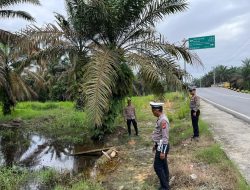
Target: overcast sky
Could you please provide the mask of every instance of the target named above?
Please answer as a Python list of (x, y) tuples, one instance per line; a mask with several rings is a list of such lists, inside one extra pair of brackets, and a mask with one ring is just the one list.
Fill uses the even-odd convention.
[[(200, 57), (204, 64), (204, 68), (187, 66), (187, 70), (195, 77), (200, 76), (209, 71), (213, 67), (219, 64), (230, 66), (232, 65), (237, 66), (241, 65), (241, 61), (247, 57), (250, 57), (250, 1), (248, 0), (189, 0), (189, 8), (186, 12), (166, 17), (166, 19), (158, 24), (157, 30), (167, 38), (169, 42), (176, 43), (190, 37), (197, 37), (207, 35), (216, 35), (216, 48), (212, 49), (204, 49), (195, 51)], [(55, 22), (54, 16), (54, 12), (60, 13), (66, 15), (64, 0), (41, 0), (42, 6), (39, 7), (26, 4), (20, 5), (10, 9), (20, 9), (28, 12), (36, 18), (36, 25), (42, 25), (50, 22)], [(1, 19), (0, 24), (1, 29), (9, 30), (14, 32), (24, 27), (29, 23), (20, 19), (7, 19), (5, 20)]]

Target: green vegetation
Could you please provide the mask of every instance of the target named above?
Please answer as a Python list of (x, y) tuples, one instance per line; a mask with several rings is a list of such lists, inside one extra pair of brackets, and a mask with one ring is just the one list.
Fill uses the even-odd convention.
[(85, 180), (87, 181), (81, 181), (74, 184), (70, 187), (58, 186), (53, 190), (104, 190), (104, 188), (99, 184), (89, 181)]
[[(155, 32), (155, 23), (165, 16), (178, 13), (186, 10), (188, 6), (186, 0), (171, 1), (167, 0), (156, 1), (142, 0), (131, 0), (125, 1), (115, 0), (98, 1), (94, 0), (77, 2), (69, 0), (65, 0), (67, 15), (54, 14), (57, 24), (48, 24), (44, 27), (30, 26), (16, 34), (0, 35), (0, 89), (0, 97), (4, 115), (11, 114), (12, 108), (16, 106), (16, 102), (27, 100), (37, 100), (41, 101), (56, 100), (73, 100), (77, 102), (76, 107), (86, 111), (88, 123), (94, 130), (93, 134), (96, 139), (102, 139), (106, 133), (112, 132), (116, 118), (121, 111), (121, 106), (125, 98), (139, 90), (134, 87), (140, 80), (138, 87), (147, 87), (146, 91), (140, 88), (140, 92), (152, 92), (161, 98), (167, 89), (182, 89), (182, 77), (187, 74), (180, 69), (178, 60), (182, 60), (189, 64), (201, 63), (198, 57), (184, 46), (176, 43), (169, 43), (162, 35)], [(0, 5), (11, 5), (17, 2), (9, 0)], [(39, 0), (28, 1), (39, 5)], [(135, 67), (138, 72), (134, 74)], [(37, 68), (32, 70), (31, 66)]]
[(0, 169), (0, 189), (6, 190), (21, 189), (26, 186), (27, 186), (30, 180), (36, 182), (42, 189), (65, 190), (103, 190), (105, 189), (101, 187), (101, 185), (93, 181), (88, 180), (84, 178), (75, 177), (71, 178), (67, 175), (61, 174), (52, 169), (43, 169), (39, 171), (35, 172), (28, 172), (28, 170), (23, 170), (16, 168), (11, 168), (13, 169), (2, 167)]
[[(128, 138), (126, 134), (121, 138), (117, 142), (122, 152), (122, 156), (118, 168), (113, 169), (111, 173), (107, 172), (107, 181), (102, 177), (99, 181), (106, 181), (102, 186), (96, 181), (90, 181), (81, 174), (71, 177), (67, 174), (57, 172), (52, 169), (46, 169), (35, 172), (29, 172), (16, 168), (10, 169), (2, 167), (0, 171), (0, 177), (1, 187), (7, 189), (12, 189), (19, 188), (31, 179), (35, 180), (42, 186), (51, 189), (60, 190), (87, 189), (91, 190), (116, 189), (123, 185), (127, 181), (131, 181), (131, 188), (138, 187), (145, 190), (157, 188), (158, 181), (152, 170), (152, 164), (150, 151), (152, 144), (150, 136), (154, 128), (154, 123), (156, 119), (152, 114), (149, 102), (157, 98), (151, 95), (142, 97), (132, 97), (132, 101), (136, 108), (140, 136)], [(188, 104), (188, 99), (185, 93), (167, 93), (165, 96), (165, 109), (168, 116), (171, 115), (170, 145), (171, 143), (170, 159), (171, 175), (176, 176), (175, 181), (172, 186), (181, 189), (184, 184), (193, 184), (190, 188), (197, 189), (199, 185), (205, 183), (210, 187), (218, 185), (222, 188), (230, 187), (234, 189), (247, 190), (249, 187), (241, 176), (237, 169), (227, 157), (218, 144), (214, 142), (208, 125), (202, 121), (200, 123), (201, 138), (199, 143), (192, 142), (188, 139), (192, 136), (192, 127), (190, 122)], [(27, 126), (17, 133), (12, 130), (1, 131), (1, 135), (5, 137), (5, 141), (9, 138), (18, 140), (19, 138), (26, 139), (23, 134), (32, 131), (44, 135), (48, 138), (60, 143), (63, 147), (65, 143), (71, 143), (75, 144), (82, 143), (89, 134), (90, 129), (84, 126), (85, 120), (85, 113), (76, 111), (72, 102), (49, 102), (45, 103), (33, 102), (22, 102), (17, 105), (13, 113), (8, 119), (22, 118)], [(197, 182), (192, 183), (188, 177), (190, 175), (189, 170), (185, 170), (186, 167), (195, 163), (200, 163), (201, 167), (208, 165), (210, 166), (204, 171), (198, 167), (193, 172), (199, 174), (199, 172), (205, 172), (205, 179), (201, 178)], [(121, 115), (115, 120), (116, 126), (122, 126), (123, 120)], [(141, 174), (150, 175), (139, 182), (136, 180)], [(38, 122), (42, 123), (38, 128), (34, 124)], [(131, 175), (131, 162), (133, 162), (133, 171)], [(225, 183), (227, 176), (231, 181)], [(7, 118), (2, 115), (0, 120)], [(16, 141), (16, 145), (22, 141)], [(23, 145), (28, 142), (22, 142)]]
[[(229, 161), (229, 159), (225, 153), (221, 148), (221, 147), (218, 143), (214, 143), (210, 145), (198, 150), (195, 152), (195, 156), (198, 160), (213, 166), (221, 170), (227, 178), (232, 180), (235, 182), (234, 187), (235, 189), (242, 190), (250, 190), (250, 186), (248, 185), (247, 184), (245, 180), (242, 176), (238, 170), (238, 169), (230, 159)], [(207, 135), (211, 136), (211, 132), (208, 129), (209, 126), (206, 123), (202, 122), (201, 125), (203, 135)]]
[[(194, 61), (201, 63), (198, 57), (181, 44), (177, 46), (166, 41), (162, 35), (155, 32), (156, 22), (162, 20), (166, 16), (184, 11), (189, 7), (186, 0), (171, 1), (167, 0), (131, 0), (79, 1), (65, 0), (67, 15), (54, 14), (58, 25), (49, 24), (44, 27), (31, 26), (15, 34), (0, 29), (0, 102), (2, 110), (0, 114), (0, 119), (4, 127), (0, 131), (1, 139), (1, 149), (5, 148), (10, 149), (14, 153), (21, 151), (18, 155), (11, 155), (10, 163), (5, 163), (10, 167), (20, 159), (22, 154), (29, 146), (28, 138), (30, 133), (36, 133), (45, 137), (58, 155), (62, 149), (82, 143), (88, 144), (91, 137), (97, 140), (103, 140), (106, 135), (119, 130), (115, 126), (121, 126), (123, 121), (121, 114), (125, 98), (134, 94), (140, 90), (140, 94), (152, 92), (156, 96), (133, 97), (132, 100), (137, 109), (137, 118), (139, 122), (141, 136), (131, 139), (126, 136), (117, 139), (116, 144), (123, 148), (124, 162), (120, 165), (124, 172), (120, 178), (116, 170), (112, 170), (113, 179), (107, 181), (107, 186), (125, 179), (131, 177), (131, 169), (127, 163), (135, 162), (135, 167), (141, 164), (149, 165), (151, 170), (150, 153), (137, 153), (137, 148), (148, 149), (151, 145), (150, 135), (155, 119), (152, 115), (148, 101), (157, 100), (163, 100), (166, 89), (181, 89), (183, 85), (182, 79), (187, 73), (179, 68), (179, 59), (191, 65)], [(201, 123), (201, 133), (204, 137), (201, 144), (188, 147), (191, 154), (181, 147), (183, 143), (191, 136), (192, 132), (189, 117), (188, 99), (185, 94), (176, 92), (165, 94), (165, 109), (171, 123), (171, 133), (170, 141), (174, 148), (174, 154), (177, 167), (182, 161), (177, 158), (186, 155), (188, 164), (198, 161), (218, 167), (232, 176), (229, 186), (235, 188), (248, 188), (234, 166), (228, 160), (218, 145), (213, 142), (207, 124)], [(80, 174), (68, 179), (62, 174), (50, 169), (46, 169), (36, 172), (30, 172), (16, 168), (0, 167), (0, 189), (19, 189), (32, 178), (48, 189), (67, 190), (74, 189), (99, 190), (104, 189), (97, 183), (86, 179)], [(250, 89), (249, 76), (250, 60), (246, 59), (242, 68), (228, 68), (221, 66), (217, 68), (219, 82), (230, 81), (234, 90)], [(40, 5), (39, 0), (5, 0), (0, 3), (0, 18), (20, 17), (30, 21), (34, 20), (32, 16), (22, 11), (2, 10), (7, 6), (25, 2)], [(137, 179), (143, 179), (142, 189), (156, 188), (156, 183), (147, 183), (143, 177), (138, 173)], [(182, 174), (188, 175), (183, 168), (176, 167), (173, 171), (178, 179), (185, 180)], [(211, 84), (211, 72), (202, 80), (206, 86)], [(46, 102), (22, 102), (28, 100), (33, 100)], [(221, 172), (215, 168), (216, 175), (220, 176)], [(19, 127), (13, 125), (14, 120), (18, 123)], [(187, 183), (178, 183), (183, 185), (190, 184), (187, 178)], [(133, 70), (138, 70), (135, 77)], [(223, 181), (216, 181), (223, 186)], [(142, 167), (137, 169), (143, 173)], [(68, 102), (51, 102), (58, 101), (70, 101)], [(76, 100), (76, 105), (71, 102)], [(111, 145), (113, 139), (109, 139)], [(214, 180), (213, 176), (208, 175)], [(132, 178), (127, 181), (136, 179)]]
[(24, 183), (27, 178), (28, 174), (28, 172), (10, 168), (0, 167), (0, 189), (9, 190), (17, 189), (20, 185)]
[(66, 144), (70, 143), (77, 144), (85, 142), (93, 135), (87, 125), (85, 112), (79, 111), (74, 108), (74, 103), (70, 102), (48, 102), (44, 103), (36, 102), (19, 102), (11, 115), (5, 116), (2, 114), (0, 114), (0, 120), (7, 122), (12, 120), (16, 118), (23, 120), (25, 125), (26, 125), (25, 130), (30, 131), (37, 132), (40, 134), (42, 134), (48, 138), (61, 143)]
[(229, 67), (221, 65), (218, 66), (204, 76), (199, 79), (194, 79), (194, 84), (199, 87), (201, 82), (202, 87), (210, 87), (214, 82), (214, 72), (216, 77), (215, 80), (217, 84), (225, 82), (229, 82), (230, 84), (231, 89), (232, 89), (239, 92), (239, 91), (244, 90), (250, 90), (250, 59), (246, 58), (246, 59), (242, 61), (242, 66), (238, 67)]
[(8, 120), (20, 117), (22, 119), (28, 120), (33, 119), (40, 117), (40, 118), (49, 116), (53, 115), (57, 115), (61, 113), (62, 111), (59, 110), (64, 110), (64, 112), (70, 111), (74, 111), (74, 103), (70, 102), (47, 102), (43, 103), (39, 102), (19, 102), (16, 106), (11, 115), (4, 116), (4, 114), (0, 112), (0, 119), (1, 121), (6, 120)]
[(60, 180), (60, 176), (61, 178), (60, 174), (58, 174), (55, 170), (51, 169), (47, 169), (39, 171), (34, 175), (37, 180), (39, 181), (41, 185), (46, 186), (55, 186)]
[(226, 160), (227, 158), (225, 154), (218, 144), (215, 144), (211, 146), (207, 148), (206, 148), (203, 150), (199, 150), (197, 153), (197, 158), (202, 161), (210, 164), (217, 164), (222, 162)]
[[(167, 93), (165, 97), (165, 104), (164, 108), (169, 118), (171, 114), (170, 145), (171, 147), (169, 157), (171, 176), (175, 176), (172, 185), (172, 189), (198, 189), (202, 188), (211, 189), (215, 188), (222, 189), (233, 189), (248, 190), (249, 188), (246, 182), (237, 169), (227, 157), (218, 144), (214, 141), (208, 125), (201, 120), (200, 123), (200, 132), (201, 136), (199, 142), (190, 141), (193, 131), (190, 119), (190, 112), (188, 108), (188, 99), (185, 93)], [(157, 99), (153, 96), (146, 96), (144, 97), (133, 97), (132, 100), (137, 109), (138, 123), (140, 136), (120, 139), (123, 143), (122, 150), (122, 160), (119, 164), (118, 168), (104, 180), (106, 189), (118, 189), (122, 186), (129, 189), (137, 188), (138, 189), (158, 189), (158, 180), (152, 168), (152, 152), (151, 154), (152, 142), (150, 136), (154, 128), (156, 118), (152, 115), (149, 101)], [(190, 176), (193, 173), (198, 176), (197, 180), (193, 181)]]

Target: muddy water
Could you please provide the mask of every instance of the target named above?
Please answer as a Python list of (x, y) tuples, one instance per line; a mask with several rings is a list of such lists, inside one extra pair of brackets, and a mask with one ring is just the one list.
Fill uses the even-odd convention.
[(10, 167), (14, 165), (32, 170), (37, 170), (45, 168), (51, 168), (56, 170), (60, 172), (69, 172), (72, 174), (76, 174), (84, 171), (89, 169), (93, 167), (95, 162), (98, 157), (96, 156), (72, 156), (76, 152), (83, 151), (91, 148), (85, 146), (77, 145), (79, 146), (69, 144), (63, 145), (45, 137), (38, 134), (26, 134), (19, 130), (9, 130), (0, 133), (0, 165), (10, 166)]

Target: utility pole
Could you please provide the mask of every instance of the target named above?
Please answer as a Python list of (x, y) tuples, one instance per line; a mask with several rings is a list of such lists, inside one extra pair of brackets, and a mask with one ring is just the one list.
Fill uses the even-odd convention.
[[(186, 63), (184, 60), (184, 81), (185, 85), (187, 83), (186, 72), (187, 74), (186, 67)], [(188, 41), (188, 40), (184, 38), (183, 41), (182, 39), (183, 45), (181, 46), (186, 47), (186, 45)]]
[(184, 83), (186, 84), (187, 83), (186, 78), (186, 62), (184, 60), (184, 73), (185, 71), (184, 78)]
[(201, 87), (201, 77), (200, 79), (200, 89)]
[(214, 70), (214, 86), (216, 83), (216, 79), (215, 72), (215, 68)]

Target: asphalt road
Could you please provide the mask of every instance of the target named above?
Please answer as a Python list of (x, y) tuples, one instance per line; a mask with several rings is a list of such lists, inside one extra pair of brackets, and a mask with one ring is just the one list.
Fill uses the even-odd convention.
[(210, 87), (212, 88), (198, 88), (197, 91), (197, 95), (201, 97), (201, 98), (209, 103), (214, 105), (219, 108), (232, 114), (248, 122), (250, 122), (250, 94), (245, 94), (226, 89), (222, 88)]

